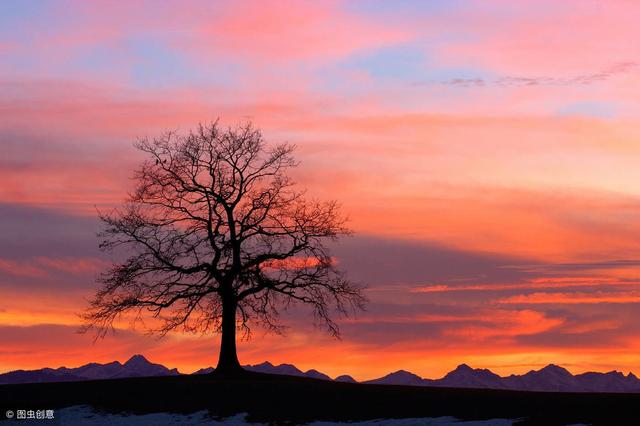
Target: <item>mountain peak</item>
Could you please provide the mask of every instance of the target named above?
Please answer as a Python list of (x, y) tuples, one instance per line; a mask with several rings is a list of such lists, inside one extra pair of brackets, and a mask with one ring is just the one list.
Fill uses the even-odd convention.
[(268, 361), (265, 361), (259, 364), (256, 364), (250, 367), (270, 367), (270, 368), (274, 367), (274, 365)]
[(310, 369), (303, 374), (307, 377), (308, 377), (325, 380), (332, 380), (329, 376), (314, 369)]
[(411, 385), (420, 385), (424, 384), (424, 380), (419, 376), (405, 370), (398, 370), (378, 379), (371, 380), (363, 383), (382, 384), (388, 384)]
[(398, 370), (387, 375), (390, 376), (399, 376), (416, 377), (420, 377), (415, 374), (405, 370), (400, 369), (402, 370)]
[(354, 379), (354, 378), (349, 375), (341, 375), (333, 379), (337, 382), (356, 383), (358, 382)]
[(140, 354), (135, 354), (137, 355), (134, 355), (128, 360), (123, 364), (126, 366), (137, 365), (146, 364), (150, 364), (150, 363), (144, 356)]
[(445, 385), (451, 387), (491, 388), (503, 388), (502, 378), (487, 369), (474, 369), (466, 364), (461, 364), (454, 370), (446, 374), (443, 378), (437, 382), (441, 385)]
[(496, 374), (487, 369), (474, 369), (466, 364), (461, 364), (454, 370), (448, 373), (445, 377), (475, 377), (496, 378), (500, 378)]
[(454, 371), (473, 371), (473, 369), (468, 365), (464, 363), (459, 365), (458, 365)]
[(545, 369), (552, 369), (559, 370), (563, 370), (565, 369), (561, 367), (556, 364), (551, 363), (542, 368)]
[(566, 376), (572, 376), (570, 372), (564, 368), (554, 364), (549, 364), (537, 372), (539, 372), (550, 373), (563, 375)]

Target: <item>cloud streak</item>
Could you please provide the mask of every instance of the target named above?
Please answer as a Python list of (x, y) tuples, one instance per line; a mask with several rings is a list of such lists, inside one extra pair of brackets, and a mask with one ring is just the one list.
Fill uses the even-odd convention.
[(498, 302), (504, 304), (516, 304), (520, 305), (535, 304), (606, 304), (629, 303), (633, 304), (640, 303), (640, 291), (616, 292), (607, 292), (598, 291), (589, 293), (584, 292), (562, 293), (552, 293), (538, 292), (530, 294), (514, 296), (502, 299)]
[(638, 62), (620, 62), (604, 69), (602, 71), (565, 77), (539, 76), (535, 77), (513, 76), (505, 76), (489, 80), (482, 78), (453, 78), (439, 82), (423, 83), (416, 83), (416, 87), (427, 84), (439, 84), (466, 88), (491, 86), (502, 87), (520, 87), (543, 86), (572, 86), (589, 85), (604, 82), (619, 75), (638, 72)]

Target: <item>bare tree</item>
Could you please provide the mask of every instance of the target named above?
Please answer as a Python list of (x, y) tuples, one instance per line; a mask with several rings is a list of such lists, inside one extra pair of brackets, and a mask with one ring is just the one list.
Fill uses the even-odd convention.
[(134, 173), (136, 187), (122, 207), (100, 217), (106, 227), (99, 235), (102, 250), (124, 249), (126, 259), (113, 265), (99, 277), (102, 287), (90, 302), (90, 306), (84, 315), (84, 331), (94, 329), (102, 337), (124, 313), (132, 312), (137, 320), (152, 316), (150, 331), (165, 334), (173, 329), (191, 332), (218, 331), (222, 333), (217, 371), (231, 373), (241, 370), (236, 351), (236, 330), (242, 327), (247, 334), (253, 322), (280, 333), (279, 311), (298, 301), (311, 306), (316, 319), (338, 338), (339, 330), (332, 313), (347, 314), (364, 306), (363, 290), (345, 279), (327, 249), (325, 242), (349, 233), (335, 201), (323, 202), (309, 200), (294, 185), (287, 172), (297, 164), (292, 156), (295, 146), (283, 144), (270, 148), (264, 143), (261, 133), (249, 123), (234, 128), (222, 129), (217, 121), (184, 135), (168, 132), (155, 140), (141, 139), (135, 145), (148, 158)]

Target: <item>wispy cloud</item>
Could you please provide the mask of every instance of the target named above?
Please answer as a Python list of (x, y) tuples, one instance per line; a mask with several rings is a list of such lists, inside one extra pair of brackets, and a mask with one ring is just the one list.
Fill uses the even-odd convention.
[(595, 291), (597, 292), (550, 293), (542, 292), (523, 295), (518, 295), (509, 297), (499, 300), (499, 303), (506, 304), (526, 305), (531, 304), (616, 304), (621, 303), (625, 304), (629, 303), (633, 304), (640, 303), (640, 291), (616, 292), (609, 292)]
[(629, 281), (606, 277), (565, 277), (561, 278), (542, 278), (519, 283), (507, 284), (486, 284), (464, 285), (454, 285), (436, 284), (410, 288), (410, 291), (416, 293), (432, 293), (453, 292), (472, 291), (481, 292), (488, 291), (492, 292), (499, 291), (509, 291), (516, 290), (523, 291), (533, 289), (546, 289), (583, 288), (604, 287), (614, 288), (617, 287), (640, 287), (640, 281)]
[(595, 84), (606, 81), (619, 75), (637, 72), (639, 67), (639, 63), (630, 61), (615, 64), (601, 71), (564, 77), (546, 76), (505, 76), (492, 79), (480, 78), (453, 78), (446, 80), (421, 83), (416, 83), (415, 85), (439, 84), (465, 88), (495, 86), (496, 87), (520, 87), (543, 86), (574, 86)]
[(52, 257), (36, 257), (18, 260), (0, 258), (0, 271), (14, 276), (37, 277), (42, 278), (52, 273), (61, 272), (76, 275), (95, 273), (105, 266), (107, 262), (101, 259), (96, 258)]

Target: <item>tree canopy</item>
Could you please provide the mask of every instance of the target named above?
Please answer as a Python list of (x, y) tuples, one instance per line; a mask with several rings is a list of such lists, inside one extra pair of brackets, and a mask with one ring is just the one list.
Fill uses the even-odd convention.
[(101, 289), (97, 292), (84, 316), (86, 329), (94, 328), (102, 337), (122, 314), (133, 312), (136, 318), (153, 317), (150, 330), (163, 334), (173, 330), (193, 332), (222, 331), (222, 341), (218, 369), (239, 369), (235, 343), (237, 326), (249, 332), (252, 323), (280, 333), (279, 313), (290, 304), (299, 302), (310, 306), (318, 323), (324, 325), (331, 334), (339, 337), (339, 329), (333, 314), (345, 314), (363, 308), (365, 301), (362, 288), (348, 281), (329, 252), (327, 243), (350, 233), (336, 201), (321, 201), (310, 199), (294, 184), (288, 172), (298, 165), (293, 156), (294, 146), (286, 143), (272, 146), (266, 144), (260, 131), (248, 123), (232, 128), (222, 128), (218, 122), (202, 125), (185, 135), (170, 131), (155, 139), (140, 139), (135, 145), (147, 158), (134, 173), (135, 187), (124, 204), (110, 212), (99, 214), (105, 228), (99, 233), (100, 249), (124, 254), (123, 260), (116, 262), (99, 277)]

